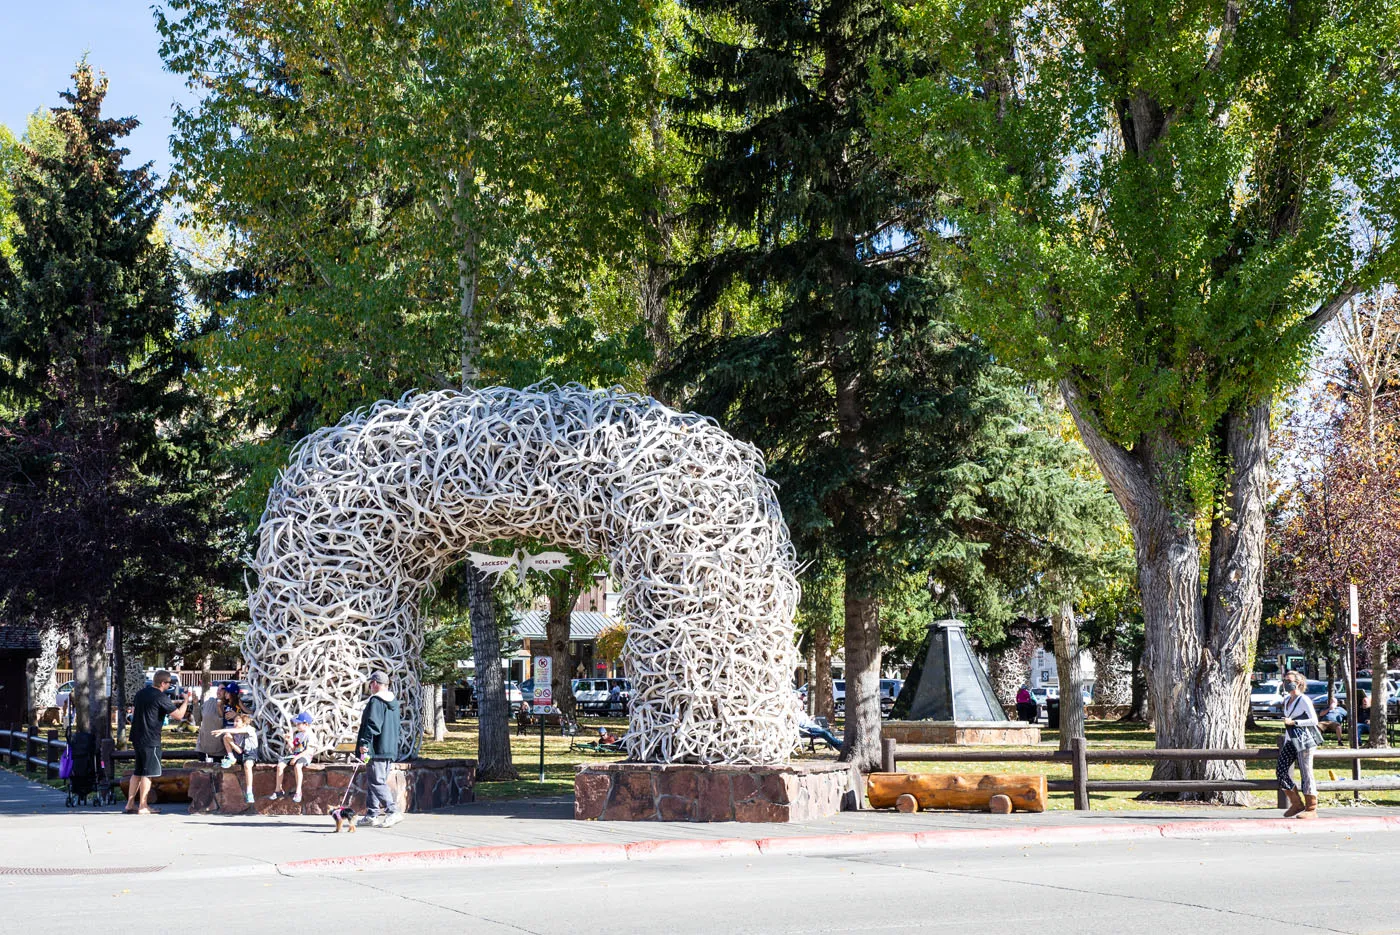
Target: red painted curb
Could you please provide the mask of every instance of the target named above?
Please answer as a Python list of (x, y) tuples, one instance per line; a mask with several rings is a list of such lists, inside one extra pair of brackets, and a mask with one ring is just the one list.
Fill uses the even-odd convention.
[(725, 857), (794, 856), (881, 851), (1011, 846), (1045, 846), (1149, 838), (1185, 838), (1220, 835), (1265, 836), (1323, 833), (1357, 833), (1400, 830), (1400, 817), (1324, 817), (1314, 821), (1243, 819), (1191, 820), (1157, 823), (1008, 828), (983, 830), (944, 829), (913, 832), (881, 832), (809, 835), (793, 837), (649, 840), (627, 843), (529, 844), (411, 851), (297, 860), (276, 865), (283, 873), (398, 869), (463, 865), (494, 866), (582, 862), (607, 863), (648, 860)]

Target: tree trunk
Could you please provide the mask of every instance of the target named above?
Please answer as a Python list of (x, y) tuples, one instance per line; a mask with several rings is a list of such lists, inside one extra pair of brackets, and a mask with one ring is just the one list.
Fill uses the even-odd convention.
[(1097, 702), (1106, 705), (1126, 705), (1130, 703), (1132, 689), (1129, 668), (1120, 644), (1116, 642), (1101, 644), (1094, 649), (1093, 653), (1096, 669), (1095, 688), (1094, 692)]
[(200, 671), (201, 698), (208, 694), (212, 687), (212, 675), (213, 649), (207, 646), (201, 656)]
[(423, 727), (425, 736), (430, 736), (434, 742), (443, 742), (446, 738), (446, 725), (444, 713), (444, 687), (440, 684), (430, 684), (424, 686), (423, 699)]
[(832, 658), (830, 629), (821, 622), (813, 629), (813, 663), (809, 680), (809, 694), (812, 700), (814, 715), (826, 718), (829, 724), (835, 721), (834, 691), (831, 673)]
[(444, 737), (446, 732), (446, 724), (456, 722), (456, 682), (454, 681), (442, 686), (443, 697), (442, 702), (444, 713)]
[(1370, 747), (1388, 747), (1388, 720), (1386, 682), (1386, 639), (1384, 635), (1375, 635), (1369, 642), (1371, 658), (1372, 685), (1369, 742)]
[(1064, 600), (1051, 615), (1060, 697), (1060, 750), (1069, 750), (1073, 738), (1083, 739), (1085, 735), (1085, 709), (1082, 693), (1082, 668), (1077, 621), (1072, 605)]
[[(105, 650), (106, 626), (86, 624), (77, 629), (73, 649), (75, 690), (73, 694), (76, 730), (95, 733), (99, 738), (110, 736), (110, 722), (107, 717), (108, 709), (106, 686), (107, 668)], [(94, 627), (98, 632), (91, 632)]]
[[(123, 626), (118, 622), (114, 627), (114, 651), (115, 675), (113, 679), (116, 702), (116, 745), (120, 748), (125, 746), (127, 727), (126, 709), (127, 699), (126, 683), (127, 679), (126, 653), (123, 641)], [(189, 686), (181, 686), (187, 691)]]
[[(1083, 416), (1075, 388), (1066, 380), (1060, 385), (1079, 430), (1132, 526), (1145, 626), (1145, 665), (1151, 685), (1154, 726), (1158, 748), (1238, 748), (1244, 744), (1249, 685), (1249, 655), (1257, 640), (1261, 620), (1270, 399), (1265, 398), (1241, 412), (1228, 413), (1217, 427), (1225, 469), (1222, 513), (1212, 526), (1204, 595), (1201, 589), (1202, 565), (1192, 495), (1183, 477), (1189, 453), (1162, 433), (1143, 438), (1130, 451), (1105, 439)], [(1244, 765), (1237, 761), (1186, 762), (1159, 761), (1153, 779), (1242, 779)], [(1179, 797), (1243, 805), (1249, 798), (1243, 793), (1182, 793)]]
[(567, 569), (558, 579), (552, 577), (548, 591), (549, 608), (546, 624), (546, 634), (551, 660), (551, 687), (554, 703), (565, 718), (576, 718), (576, 702), (572, 690), (570, 641), (571, 633), (571, 615), (582, 589), (576, 577)]
[(877, 771), (881, 764), (881, 714), (879, 688), (881, 657), (879, 626), (879, 603), (855, 562), (847, 562), (845, 574), (844, 609), (845, 625), (845, 720), (844, 741), (839, 760), (853, 764), (863, 773)]
[(500, 653), (500, 636), (491, 585), (482, 572), (468, 564), (464, 571), (464, 589), (470, 616), (476, 677), (479, 737), (477, 776), (479, 781), (501, 781), (519, 778), (513, 763), (510, 742), (509, 711)]
[(1122, 720), (1144, 724), (1151, 718), (1146, 674), (1142, 661), (1143, 652), (1140, 648), (1132, 655), (1131, 664), (1131, 698), (1129, 702), (1129, 711)]

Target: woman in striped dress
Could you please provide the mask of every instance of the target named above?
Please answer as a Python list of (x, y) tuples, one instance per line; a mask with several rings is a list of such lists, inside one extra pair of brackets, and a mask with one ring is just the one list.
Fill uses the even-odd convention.
[[(1307, 682), (1304, 676), (1291, 670), (1284, 675), (1283, 688), (1286, 693), (1283, 704), (1284, 732), (1280, 742), (1276, 773), (1279, 785), (1289, 799), (1290, 806), (1284, 813), (1284, 818), (1312, 819), (1317, 817), (1317, 789), (1312, 766), (1314, 749), (1321, 745), (1322, 738), (1314, 705), (1304, 692)], [(1291, 777), (1291, 766), (1297, 762), (1302, 789), (1301, 794)]]

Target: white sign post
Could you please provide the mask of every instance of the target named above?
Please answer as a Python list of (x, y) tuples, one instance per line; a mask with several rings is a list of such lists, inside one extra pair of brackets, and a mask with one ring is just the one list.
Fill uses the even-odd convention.
[(542, 783), (545, 779), (545, 716), (552, 709), (551, 656), (535, 656), (534, 661), (534, 669), (533, 676), (534, 682), (532, 710), (539, 722), (540, 730), (540, 746), (539, 779)]
[(553, 705), (552, 696), (552, 658), (548, 656), (535, 656), (534, 661), (534, 669), (533, 710), (535, 714), (549, 713)]

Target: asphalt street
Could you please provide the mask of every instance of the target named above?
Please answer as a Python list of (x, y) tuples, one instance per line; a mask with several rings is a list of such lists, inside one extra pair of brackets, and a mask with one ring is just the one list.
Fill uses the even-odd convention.
[(0, 932), (33, 932), (42, 918), (69, 931), (158, 932), (208, 926), (215, 931), (341, 933), (354, 930), (426, 933), (664, 933), (876, 933), (941, 932), (1118, 935), (1177, 933), (1400, 933), (1400, 887), (1395, 886), (1396, 835), (1328, 833), (1292, 838), (1171, 839), (944, 851), (856, 852), (834, 856), (658, 861), (620, 865), (567, 864), (556, 867), (456, 867), (286, 875), (270, 867), (240, 867), (182, 875), (177, 867), (140, 874), (0, 877)]

